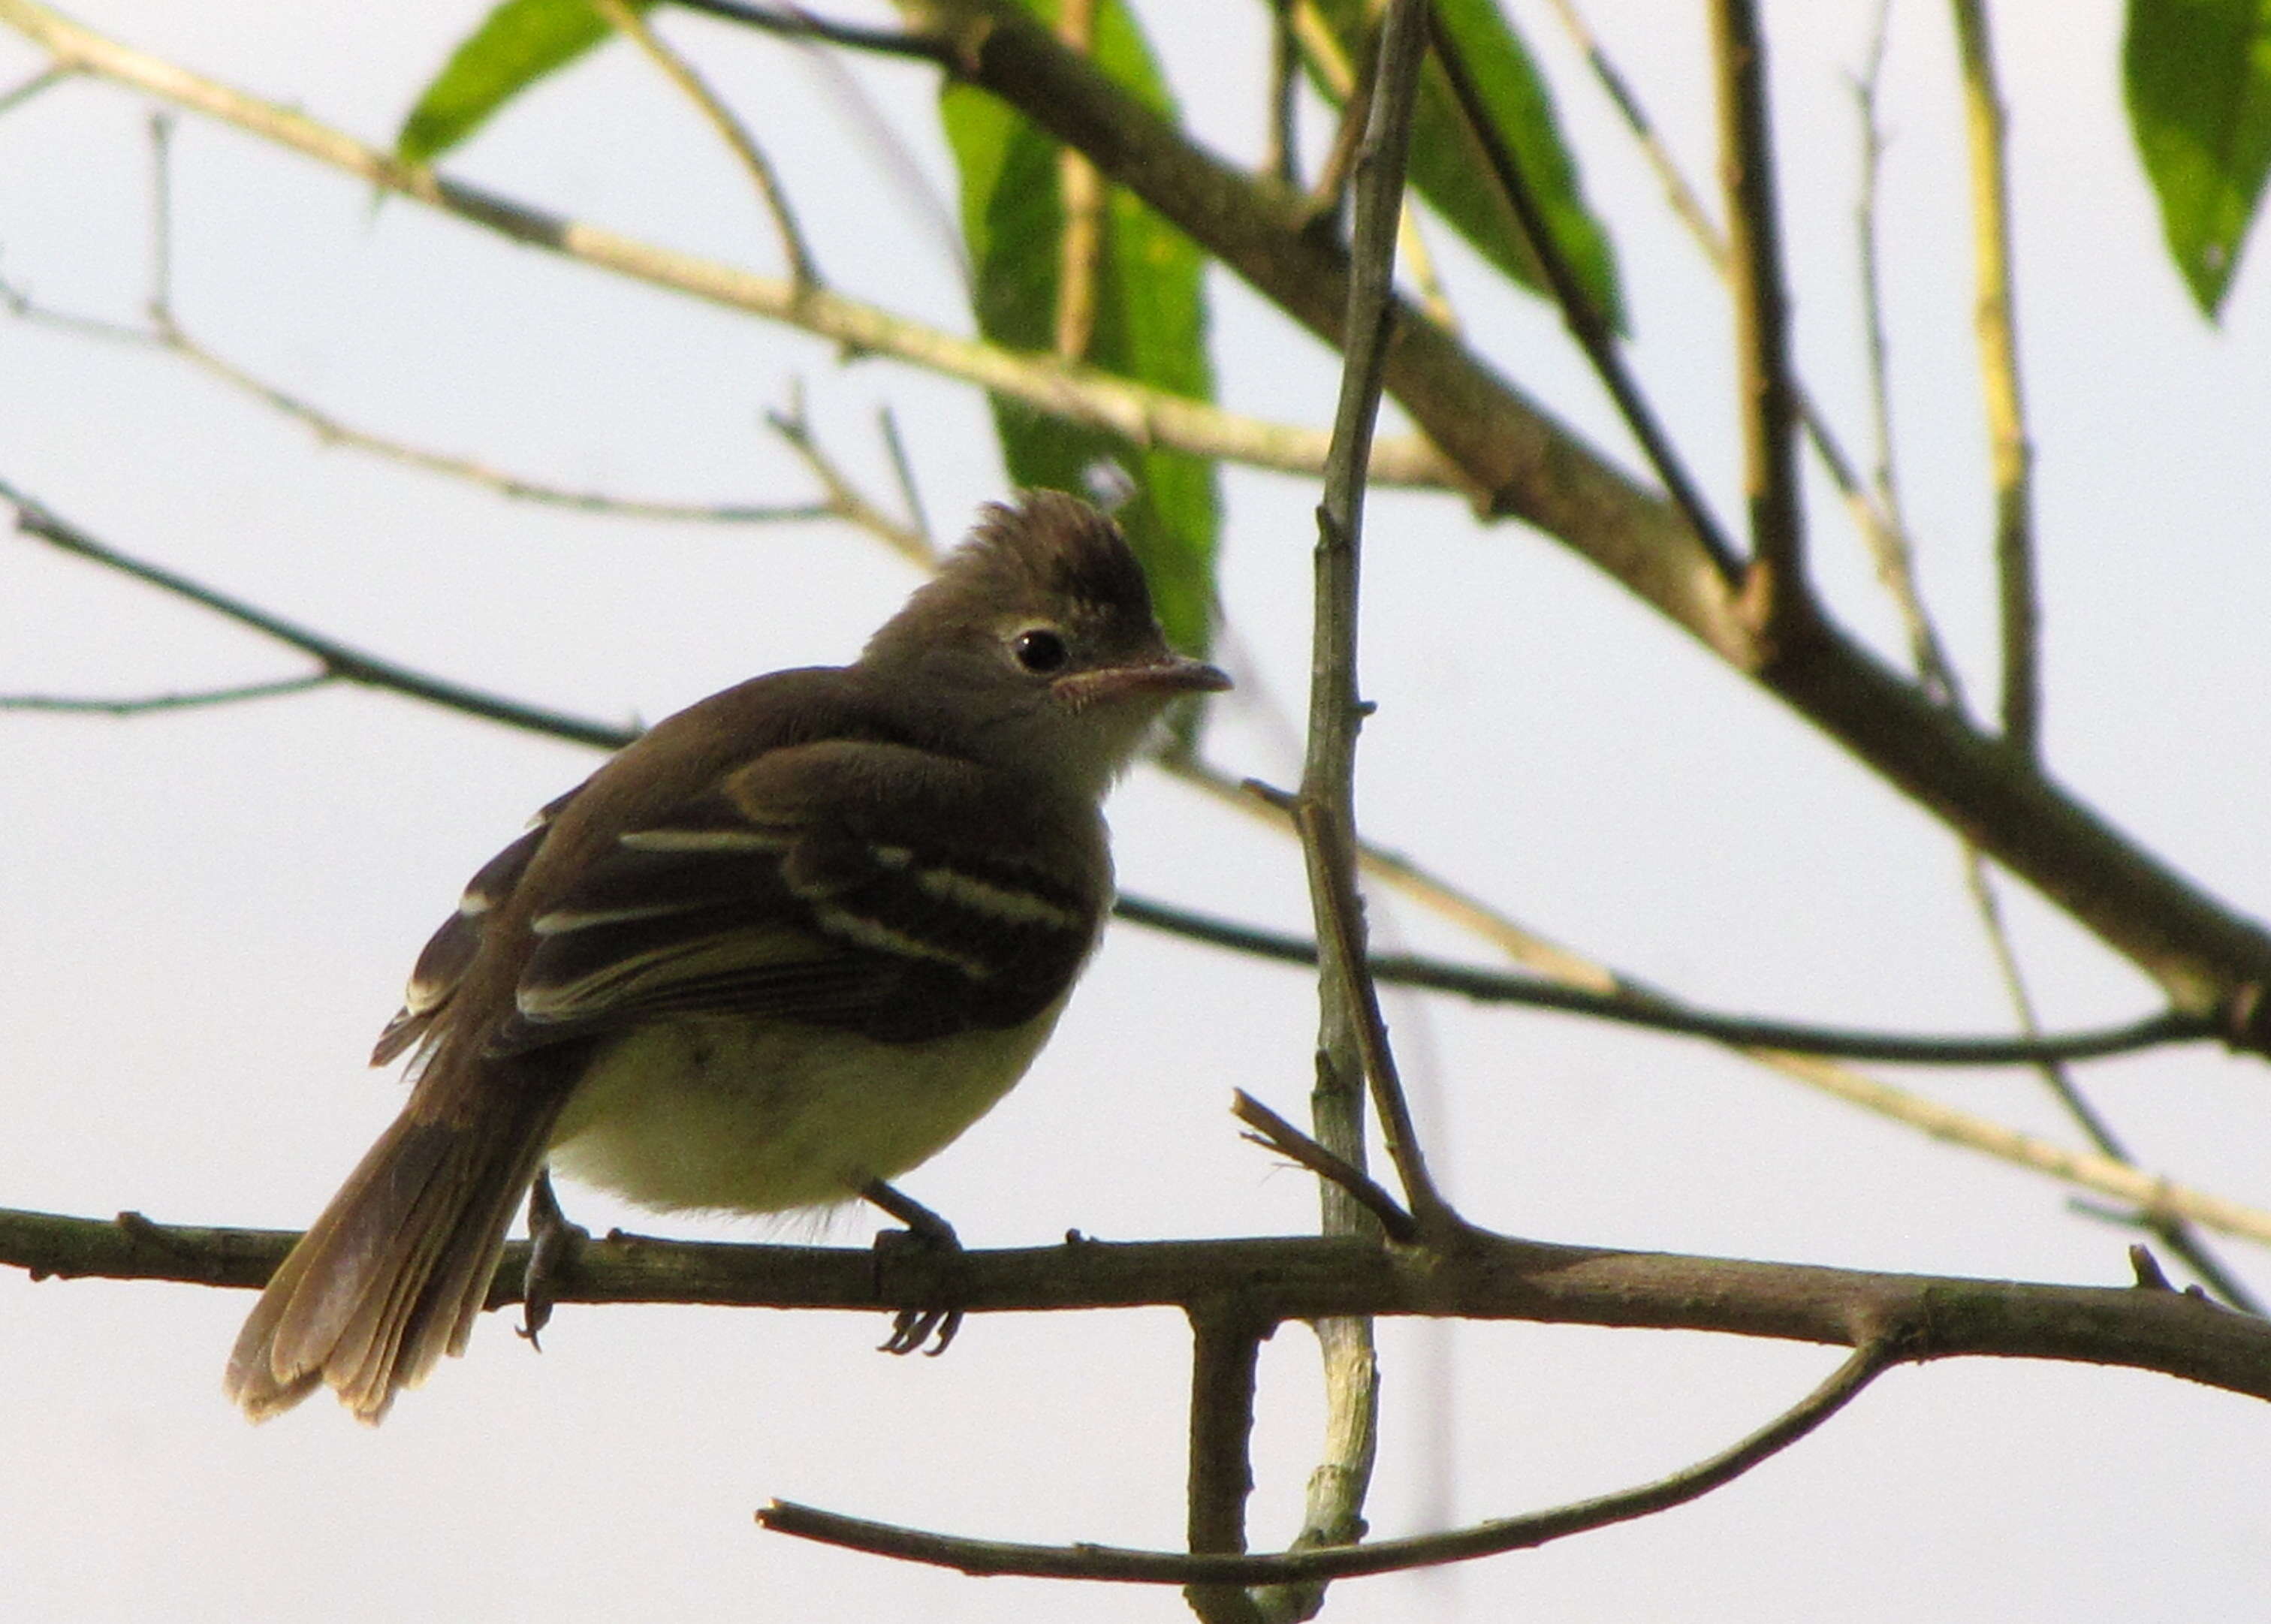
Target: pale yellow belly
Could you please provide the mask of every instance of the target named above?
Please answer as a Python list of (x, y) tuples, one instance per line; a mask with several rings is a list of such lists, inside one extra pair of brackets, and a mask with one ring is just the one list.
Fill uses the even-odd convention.
[(662, 1022), (626, 1034), (596, 1059), (571, 1096), (555, 1131), (548, 1160), (557, 1170), (659, 1210), (710, 1209), (762, 1213), (844, 1202), (872, 1179), (892, 1179), (936, 1153), (990, 1109), (1026, 1071), (1062, 1011), (1061, 998), (1033, 1022), (1013, 1030), (972, 1033), (920, 1046), (890, 1045), (824, 1029), (772, 1026), (753, 1031), (742, 1023), (704, 1016)]

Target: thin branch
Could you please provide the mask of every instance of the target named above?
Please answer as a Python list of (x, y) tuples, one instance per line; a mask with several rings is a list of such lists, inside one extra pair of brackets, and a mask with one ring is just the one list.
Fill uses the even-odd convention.
[[(1724, 239), (1672, 157), (1646, 110), (1571, 0), (1549, 0), (1663, 187), (1668, 204), (1716, 275), (1724, 282), (1731, 279), (1731, 251)], [(1798, 374), (1793, 361), (1790, 378), (1797, 412), (1807, 439), (1858, 530), (1880, 558), (1887, 550), (1908, 548), (1901, 519), (1874, 498), (1827, 418)]]
[(27, 103), (46, 90), (71, 77), (71, 70), (58, 64), (52, 64), (36, 71), (23, 81), (0, 93), (0, 115), (4, 115)]
[[(1332, 97), (1339, 99), (1344, 111), (1330, 149), (1309, 198), (1313, 218), (1320, 224), (1337, 211), (1369, 114), (1374, 54), (1369, 50), (1374, 32), (1368, 24), (1361, 75), (1314, 0), (1292, 0), (1286, 41)], [(1445, 331), (1457, 333), (1461, 326), (1414, 206), (1407, 197), (1399, 209), (1396, 248), (1421, 309)]]
[(1299, 186), (1298, 166), (1299, 51), (1295, 34), (1293, 11), (1298, 0), (1271, 0), (1271, 49), (1269, 82), (1270, 88), (1261, 173), (1290, 189)]
[(1962, 685), (1925, 608), (1913, 568), (1913, 555), (1902, 515), (1891, 408), (1890, 365), (1877, 224), (1877, 198), (1886, 141), (1876, 112), (1891, 0), (1880, 0), (1862, 72), (1853, 81), (1860, 137), (1859, 180), (1855, 214), (1873, 449), (1872, 500), (1863, 504), (1862, 536), (1870, 548), (1879, 579), (1893, 600), (1909, 641), (1912, 664), (1928, 692), (1952, 708), (1962, 706)]
[(477, 486), (513, 501), (610, 517), (706, 524), (758, 525), (851, 517), (831, 501), (772, 503), (703, 503), (636, 498), (557, 486), (502, 471), (479, 460), (438, 452), (352, 426), (316, 404), (241, 368), (189, 336), (168, 315), (156, 333), (155, 343), (224, 383), (305, 427), (324, 444), (345, 447), (413, 469)]
[(134, 559), (102, 544), (1, 480), (0, 497), (18, 509), (17, 529), (60, 549), (174, 594), (310, 656), (333, 678), (399, 693), (466, 714), (582, 743), (617, 749), (636, 736), (633, 730), (510, 700), (398, 665), (316, 633), (154, 564)]
[[(788, 409), (766, 412), (765, 422), (803, 463), (826, 492), (825, 511), (867, 530), (919, 567), (928, 569), (935, 566), (939, 555), (926, 530), (900, 522), (881, 509), (861, 493), (819, 445), (804, 415), (800, 385), (795, 385)], [(904, 452), (897, 448), (895, 434), (886, 443), (891, 445), (905, 480)]]
[(877, 408), (878, 425), (906, 511), (912, 533), (927, 552), (934, 557), (939, 550), (898, 426), (896, 414), (887, 402)]
[(859, 518), (828, 501), (768, 504), (701, 503), (636, 498), (556, 486), (362, 429), (221, 356), (189, 334), (165, 304), (153, 296), (148, 327), (128, 326), (41, 306), (26, 291), (0, 278), (0, 305), (26, 322), (107, 341), (148, 348), (179, 359), (224, 385), (305, 428), (323, 445), (343, 447), (412, 469), (479, 486), (510, 500), (608, 517), (706, 524), (755, 525)]
[[(1339, 213), (1365, 129), (1368, 123), (1374, 87), (1372, 56), (1365, 56), (1361, 72), (1351, 68), (1313, 0), (1294, 0), (1298, 37), (1311, 64), (1326, 76), (1328, 85), (1342, 82), (1340, 115), (1324, 159), (1305, 193), (1303, 212), (1306, 225), (1312, 229), (1324, 228)], [(1330, 72), (1335, 63), (1341, 68), (1338, 76)]]
[(1432, 44), (1451, 92), (1528, 243), (1574, 340), (1579, 345), (1674, 505), (1685, 518), (1723, 579), (1731, 583), (1740, 579), (1740, 562), (1627, 365), (1614, 333), (1565, 256), (1509, 144), (1499, 130), (1454, 39), (1439, 15), (1431, 13)]
[(689, 63), (654, 31), (640, 11), (624, 0), (587, 0), (613, 28), (628, 37), (689, 100), (747, 172), (779, 236), (792, 282), (799, 287), (818, 284), (819, 278), (807, 242), (776, 173), (750, 133)]
[(681, 9), (711, 16), (778, 35), (952, 68), (955, 58), (954, 41), (940, 34), (870, 27), (838, 22), (816, 16), (800, 4), (769, 7), (733, 0), (670, 0)]
[(0, 711), (38, 712), (131, 717), (168, 711), (218, 707), (303, 693), (339, 680), (338, 675), (328, 671), (309, 675), (201, 690), (123, 698), (106, 698), (0, 693)]
[(1858, 1347), (1830, 1376), (1796, 1405), (1727, 1450), (1649, 1484), (1541, 1512), (1485, 1523), (1463, 1530), (1327, 1550), (1292, 1551), (1271, 1556), (1210, 1557), (1083, 1545), (1071, 1547), (1023, 1546), (928, 1533), (778, 1502), (757, 1512), (762, 1527), (872, 1554), (957, 1568), (969, 1573), (1162, 1583), (1250, 1583), (1329, 1580), (1434, 1566), (1538, 1546), (1559, 1539), (1664, 1511), (1720, 1487), (1806, 1436), (1857, 1397), (1873, 1379), (1902, 1357), (1886, 1341), (1870, 1341)]
[(1727, 254), (1724, 239), (1696, 190), (1686, 181), (1645, 109), (1571, 0), (1548, 1), (1641, 149), (1674, 212), (1716, 266), (1724, 271)]
[[(1357, 615), (1366, 465), (1396, 315), (1389, 295), (1411, 118), (1426, 47), (1426, 5), (1413, 0), (1392, 0), (1382, 23), (1375, 92), (1356, 162), (1349, 309), (1344, 323), (1345, 359), (1318, 522), (1308, 745), (1296, 822), (1303, 836), (1322, 953), (1320, 1057), (1336, 1088), (1352, 1089), (1369, 1080), (1412, 1209), (1424, 1227), (1448, 1214), (1427, 1175), (1384, 1042), (1375, 996), (1362, 970), (1366, 950), (1356, 889), (1352, 804), (1357, 734), (1366, 708), (1358, 694)], [(1362, 1166), (1360, 1117), (1351, 1101), (1320, 1121), (1319, 1140), (1346, 1161)]]
[(1788, 345), (1787, 300), (1776, 192), (1764, 41), (1753, 0), (1714, 0), (1710, 7), (1720, 117), (1720, 145), (1730, 234), (1729, 264), (1736, 308), (1737, 353), (1752, 554), (1745, 590), (1748, 618), (1774, 649), (1811, 612), (1797, 462), (1795, 395)]
[[(1921, 1065), (1982, 1067), (2096, 1059), (2218, 1037), (2215, 1022), (2179, 1012), (2165, 1011), (2118, 1026), (2066, 1033), (1993, 1036), (1931, 1035), (1859, 1031), (1719, 1013), (1683, 1002), (1659, 1002), (1414, 954), (1373, 954), (1367, 963), (1378, 982), (1459, 995), (1481, 1004), (1506, 1004), (1579, 1014), (1638, 1027), (1706, 1038), (1735, 1047), (1778, 1049), (1789, 1053)], [(1313, 940), (1142, 898), (1122, 898), (1114, 914), (1128, 922), (1270, 961), (1314, 967), (1318, 952)]]
[[(1423, 1227), (1452, 1233), (1456, 1221), (1429, 1181), (1385, 1042), (1374, 990), (1365, 971), (1366, 943), (1354, 878), (1354, 791), (1357, 734), (1366, 710), (1358, 690), (1358, 602), (1365, 478), (1390, 347), (1400, 313), (1393, 300), (1395, 252), (1412, 113), (1424, 54), (1428, 0), (1389, 0), (1380, 25), (1364, 130), (1353, 153), (1350, 268), (1341, 329), (1344, 356), (1329, 453), (1316, 513), (1311, 680), (1300, 820), (1312, 909), (1321, 945), (1313, 1116), (1319, 1145), (1360, 1174), (1365, 1165), (1364, 1101), (1368, 1084), (1413, 1214)], [(1326, 1394), (1326, 1446), (1312, 1480), (1300, 1539), (1306, 1543), (1348, 1540), (1359, 1528), (1377, 1454), (1380, 1393), (1373, 1325), (1362, 1316), (1338, 1316), (1317, 1325)], [(1371, 1220), (1346, 1187), (1321, 1185), (1321, 1227), (1327, 1236), (1366, 1235)], [(1280, 1582), (1258, 1600), (1270, 1619), (1307, 1619), (1323, 1604), (1312, 1582)]]
[[(1984, 863), (1975, 848), (1964, 846), (1964, 872), (2007, 996), (2023, 1031), (2039, 1033), (2039, 1020), (2001, 908)], [(2208, 1244), (2183, 1220), (2163, 1211), (2141, 1209), (2130, 1215), (2133, 1221), (2157, 1237), (2229, 1304), (2248, 1313), (2262, 1313), (2261, 1301), (2220, 1262)], [(2081, 1091), (2059, 1057), (2041, 1057), (2032, 1069), (2065, 1112), (2101, 1154), (2117, 1162), (2135, 1166), (2135, 1159), (2108, 1122)]]
[(1343, 1190), (1372, 1214), (1391, 1240), (1408, 1244), (1420, 1240), (1420, 1230), (1410, 1213), (1385, 1190), (1362, 1170), (1299, 1131), (1293, 1124), (1242, 1089), (1234, 1092), (1232, 1116), (1253, 1130), (1242, 1138), (1274, 1151)]
[(2032, 536), (2031, 454), (2020, 384), (2008, 185), (2006, 115), (1997, 83), (1988, 19), (1982, 0), (1951, 0), (1961, 59), (1969, 148), (1977, 289), (1976, 320), (1996, 490), (1996, 557), (1999, 587), (2004, 735), (2013, 747), (2030, 757), (2039, 755), (2041, 706), (2036, 572)]

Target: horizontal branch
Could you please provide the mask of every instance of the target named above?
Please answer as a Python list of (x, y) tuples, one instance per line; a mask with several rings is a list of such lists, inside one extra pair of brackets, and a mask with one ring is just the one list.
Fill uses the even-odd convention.
[[(1262, 1324), (1361, 1314), (1709, 1331), (1849, 1347), (1891, 1336), (1904, 1361), (1988, 1355), (2091, 1363), (2158, 1371), (2243, 1395), (2271, 1399), (2271, 1323), (2221, 1309), (2195, 1295), (2141, 1287), (2085, 1287), (1887, 1272), (1543, 1243), (1469, 1230), (1444, 1250), (1386, 1249), (1355, 1239), (1300, 1237), (1140, 1242), (1073, 1240), (1057, 1246), (949, 1253), (904, 1250), (882, 1259), (870, 1250), (678, 1242), (615, 1232), (585, 1247), (554, 1294), (560, 1303), (666, 1302), (868, 1312), (946, 1301), (969, 1313), (1178, 1307), (1233, 1300)], [(292, 1232), (158, 1225), (130, 1212), (110, 1221), (0, 1208), (0, 1263), (46, 1278), (146, 1279), (251, 1289), (262, 1286), (298, 1236)], [(490, 1309), (518, 1301), (527, 1243), (513, 1243), (490, 1295)]]
[[(1701, 1037), (1739, 1047), (1879, 1062), (1950, 1066), (1999, 1066), (2100, 1058), (2221, 1036), (2215, 1022), (2203, 1017), (2167, 1011), (2115, 1027), (2069, 1033), (2010, 1036), (1941, 1036), (1859, 1031), (1727, 1014), (1614, 992), (1604, 993), (1544, 979), (1410, 954), (1374, 954), (1368, 961), (1373, 975), (1381, 982), (1455, 994), (1485, 1004), (1510, 1004), (1580, 1014), (1645, 1028)], [(1115, 913), (1132, 923), (1271, 961), (1313, 967), (1318, 955), (1314, 941), (1143, 899), (1122, 897)]]
[(121, 552), (57, 515), (2, 479), (0, 499), (18, 508), (18, 530), (68, 552), (179, 597), (315, 658), (330, 677), (395, 692), (458, 712), (575, 742), (611, 749), (622, 747), (637, 736), (637, 730), (518, 701), (420, 671), (371, 655), (160, 566)]

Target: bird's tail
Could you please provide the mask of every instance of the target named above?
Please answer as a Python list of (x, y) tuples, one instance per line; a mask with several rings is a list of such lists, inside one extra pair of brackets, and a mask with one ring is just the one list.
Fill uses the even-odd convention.
[(421, 1382), (444, 1352), (461, 1354), (486, 1298), (512, 1219), (534, 1177), (563, 1096), (552, 1089), (498, 1089), (458, 1120), (421, 1120), (418, 1100), (386, 1131), (272, 1277), (238, 1337), (224, 1378), (226, 1393), (256, 1422), (282, 1413), (324, 1383), (366, 1424), (381, 1420), (399, 1389)]

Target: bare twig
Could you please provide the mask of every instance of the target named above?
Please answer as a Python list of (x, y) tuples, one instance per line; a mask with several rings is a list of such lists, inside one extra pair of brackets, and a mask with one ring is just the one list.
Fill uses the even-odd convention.
[(800, 287), (816, 284), (819, 278), (808, 244), (777, 174), (748, 129), (726, 106), (688, 61), (656, 33), (641, 11), (624, 0), (588, 0), (610, 26), (630, 40), (692, 104), (745, 170), (778, 234), (793, 284)]
[(1253, 1131), (1242, 1138), (1275, 1151), (1345, 1191), (1372, 1214), (1389, 1238), (1408, 1244), (1420, 1239), (1419, 1229), (1410, 1214), (1390, 1194), (1359, 1168), (1317, 1142), (1243, 1089), (1235, 1091), (1232, 1115)]
[(1562, 252), (1511, 148), (1496, 125), (1453, 37), (1439, 17), (1432, 17), (1433, 47), (1450, 89), (1531, 249), (1570, 334), (1585, 354), (1674, 505), (1681, 512), (1723, 578), (1731, 583), (1740, 579), (1741, 565), (1628, 367), (1605, 314), (1596, 307)]
[(1988, 19), (1982, 0), (1951, 0), (1962, 66), (1969, 150), (1977, 289), (1976, 320), (1996, 487), (1996, 555), (2000, 602), (2003, 734), (2014, 747), (2029, 756), (2039, 755), (2041, 702), (2031, 495), (2031, 449), (2026, 428), (2018, 359), (2007, 170), (2006, 116), (1996, 78)]
[[(1334, 141), (1310, 195), (1310, 209), (1320, 221), (1337, 210), (1369, 114), (1374, 54), (1366, 53), (1360, 74), (1314, 0), (1291, 0), (1289, 44), (1344, 109)], [(1456, 333), (1460, 325), (1414, 206), (1407, 199), (1399, 209), (1396, 247), (1422, 310), (1444, 330)], [(1375, 27), (1365, 34), (1367, 48), (1377, 32)]]
[(365, 653), (154, 564), (134, 559), (102, 544), (1, 480), (0, 499), (17, 507), (19, 530), (63, 550), (174, 594), (310, 656), (333, 678), (396, 692), (466, 714), (608, 749), (619, 747), (635, 737), (635, 730), (519, 702), (406, 668)]
[(877, 408), (878, 428), (889, 456), (912, 532), (927, 551), (935, 555), (937, 545), (893, 410), (888, 403)]
[[(1366, 452), (1376, 416), (1394, 314), (1390, 293), (1411, 115), (1426, 48), (1426, 4), (1392, 0), (1383, 20), (1375, 91), (1355, 168), (1355, 204), (1342, 385), (1318, 518), (1312, 677), (1307, 750), (1297, 821), (1304, 838), (1322, 951), (1320, 1055), (1339, 1087), (1352, 1088), (1366, 1079), (1374, 1088), (1413, 1212), (1424, 1226), (1448, 1214), (1427, 1177), (1384, 1046), (1366, 1042), (1381, 1027), (1376, 999), (1363, 972), (1364, 931), (1356, 895), (1352, 803), (1357, 734), (1365, 713), (1357, 682), (1357, 610)], [(1320, 1123), (1319, 1140), (1350, 1162), (1362, 1166), (1360, 1117), (1353, 1110)]]
[[(1339, 395), (1316, 519), (1311, 686), (1299, 819), (1319, 941), (1319, 1026), (1312, 1111), (1320, 1146), (1360, 1173), (1365, 1162), (1363, 1103), (1369, 1083), (1412, 1212), (1422, 1226), (1448, 1230), (1456, 1222), (1429, 1182), (1383, 1040), (1375, 992), (1363, 968), (1366, 949), (1354, 876), (1354, 769), (1358, 730), (1365, 710), (1358, 691), (1357, 639), (1361, 525), (1367, 466), (1396, 310), (1392, 296), (1396, 241), (1413, 106), (1425, 52), (1427, 0), (1389, 0), (1382, 17), (1364, 131), (1353, 158), (1351, 253)], [(1306, 1541), (1350, 1540), (1358, 1530), (1377, 1453), (1378, 1370), (1371, 1324), (1362, 1318), (1339, 1318), (1317, 1325), (1327, 1392), (1327, 1449), (1313, 1477), (1302, 1536)], [(1314, 1578), (1281, 1575), (1261, 1605), (1272, 1619), (1307, 1619), (1322, 1605)], [(1322, 1185), (1322, 1227), (1327, 1236), (1366, 1234), (1370, 1219), (1346, 1187)]]
[(816, 16), (800, 4), (769, 6), (748, 4), (744, 0), (672, 0), (682, 9), (696, 11), (785, 37), (853, 48), (874, 54), (927, 62), (950, 70), (954, 61), (955, 41), (942, 34), (869, 27), (837, 22)]
[(1697, 191), (1687, 182), (1645, 109), (1571, 0), (1548, 1), (1635, 140), (1665, 193), (1667, 203), (1715, 264), (1724, 270), (1726, 255), (1724, 241)]
[(257, 375), (211, 349), (184, 329), (165, 301), (162, 287), (153, 291), (147, 327), (124, 325), (42, 306), (25, 291), (0, 279), (0, 304), (24, 321), (102, 340), (148, 348), (180, 360), (227, 387), (302, 426), (322, 444), (342, 447), (409, 468), (478, 486), (511, 501), (614, 518), (721, 525), (761, 525), (858, 517), (828, 501), (763, 504), (689, 502), (638, 498), (555, 485), (358, 427), (309, 400)]
[[(1716, 273), (1724, 281), (1731, 276), (1730, 248), (1694, 189), (1679, 168), (1644, 108), (1571, 0), (1549, 0), (1664, 189), (1669, 205)], [(1859, 531), (1880, 557), (1888, 549), (1907, 549), (1906, 538), (1897, 513), (1886, 509), (1870, 491), (1828, 419), (1797, 374), (1793, 361), (1791, 381), (1799, 419), (1807, 439)]]
[(1737, 353), (1752, 552), (1744, 593), (1748, 618), (1773, 649), (1811, 615), (1797, 459), (1795, 394), (1788, 348), (1787, 301), (1775, 186), (1764, 41), (1753, 0), (1714, 0), (1711, 6), (1730, 248), (1729, 263), (1736, 306)]
[(1860, 526), (1880, 578), (1900, 615), (1910, 644), (1911, 662), (1925, 688), (1947, 706), (1962, 705), (1961, 685), (1925, 606), (1917, 583), (1900, 502), (1895, 441), (1891, 418), (1890, 357), (1878, 242), (1877, 199), (1885, 143), (1876, 111), (1891, 0), (1880, 0), (1863, 69), (1853, 83), (1861, 138), (1856, 225), (1873, 449), (1872, 500), (1861, 506), (1867, 517)]
[(804, 415), (800, 385), (793, 387), (790, 405), (785, 410), (766, 412), (765, 422), (807, 466), (826, 492), (825, 511), (868, 531), (917, 565), (927, 569), (935, 566), (938, 554), (925, 529), (894, 519), (860, 493), (818, 444)]
[(1270, 67), (1270, 91), (1261, 172), (1290, 189), (1298, 184), (1298, 123), (1299, 56), (1292, 18), (1296, 0), (1271, 0), (1271, 51)]
[(1902, 1357), (1887, 1339), (1865, 1343), (1798, 1405), (1725, 1450), (1652, 1483), (1538, 1513), (1493, 1521), (1458, 1531), (1331, 1549), (1293, 1551), (1270, 1556), (1205, 1556), (1083, 1545), (1071, 1547), (1019, 1546), (933, 1534), (778, 1502), (758, 1511), (758, 1523), (770, 1530), (878, 1554), (987, 1574), (1182, 1584), (1314, 1582), (1415, 1568), (1531, 1548), (1564, 1537), (1669, 1509), (1722, 1487), (1806, 1436), (1856, 1398), (1873, 1379)]
[(0, 695), (0, 711), (54, 713), (130, 717), (167, 711), (217, 707), (303, 693), (340, 679), (329, 671), (309, 675), (202, 690), (123, 698), (104, 698), (26, 694)]
[(70, 70), (59, 65), (52, 64), (35, 72), (24, 80), (0, 93), (0, 115), (4, 115), (34, 99), (46, 90), (71, 76)]
[[(1865, 1032), (1724, 1014), (1682, 1002), (1649, 1000), (1419, 955), (1374, 953), (1367, 961), (1375, 981), (1455, 994), (1485, 1004), (1507, 1004), (1574, 1013), (1648, 1029), (1707, 1038), (1735, 1047), (1778, 1049), (1787, 1053), (1933, 1066), (2004, 1066), (2101, 1058), (2219, 1036), (2213, 1021), (2169, 1010), (2118, 1026), (2066, 1033), (1984, 1037)], [(1143, 899), (1122, 899), (1116, 916), (1183, 938), (1288, 965), (1314, 966), (1318, 954), (1315, 941)]]

